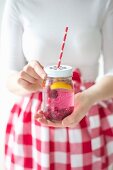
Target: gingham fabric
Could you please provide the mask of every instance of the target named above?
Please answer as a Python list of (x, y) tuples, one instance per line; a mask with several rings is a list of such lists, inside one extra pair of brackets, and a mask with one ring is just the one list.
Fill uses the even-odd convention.
[[(94, 105), (89, 111), (84, 119), (74, 128), (60, 128), (48, 127), (41, 124), (34, 119), (34, 116), (41, 105), (42, 100), (41, 97), (41, 92), (24, 97), (19, 103), (15, 103), (11, 111), (10, 117), (8, 122), (6, 131), (5, 150), (5, 170), (113, 170), (113, 108), (113, 100), (103, 101)], [(83, 85), (81, 82), (80, 75), (78, 72), (74, 72), (74, 74), (77, 79), (72, 78), (76, 83), (76, 90), (80, 91), (84, 89), (89, 87), (92, 83), (87, 83)], [(78, 85), (81, 84), (81, 86)]]

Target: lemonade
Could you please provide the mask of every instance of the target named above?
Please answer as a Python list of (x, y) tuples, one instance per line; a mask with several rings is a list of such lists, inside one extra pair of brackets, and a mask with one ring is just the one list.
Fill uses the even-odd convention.
[(71, 79), (71, 75), (70, 77), (66, 72), (67, 77), (63, 72), (62, 77), (55, 77), (55, 74), (56, 75), (58, 75), (58, 72), (62, 71), (62, 69), (57, 71), (56, 70), (56, 74), (55, 73), (54, 77), (49, 77), (46, 80), (46, 81), (43, 93), (43, 99), (44, 109), (43, 107), (45, 117), (50, 120), (53, 121), (60, 121), (72, 113), (74, 109), (74, 94), (73, 87)]

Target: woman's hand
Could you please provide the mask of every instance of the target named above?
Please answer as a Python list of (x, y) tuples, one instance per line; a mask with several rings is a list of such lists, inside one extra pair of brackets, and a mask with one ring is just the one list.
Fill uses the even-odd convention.
[(13, 72), (9, 77), (7, 82), (7, 86), (9, 90), (13, 93), (17, 95), (24, 95), (31, 94), (29, 93), (35, 92), (42, 89), (42, 87), (43, 81), (46, 75), (45, 71), (43, 70), (43, 66), (38, 62), (34, 60), (33, 60), (26, 65), (24, 67), (20, 72)]
[(40, 63), (33, 60), (34, 61), (29, 62), (26, 66), (24, 66), (23, 70), (19, 72), (18, 78), (18, 82), (22, 87), (31, 92), (36, 92), (37, 90), (42, 88), (42, 86), (43, 80), (46, 75), (46, 74), (43, 69), (42, 65)]
[(87, 93), (87, 89), (86, 91), (76, 94), (75, 95), (75, 107), (73, 113), (67, 117), (62, 120), (61, 122), (55, 123), (48, 120), (45, 120), (47, 119), (43, 116), (43, 112), (41, 111), (38, 112), (35, 117), (37, 121), (38, 120), (41, 123), (48, 126), (59, 127), (72, 127), (72, 128), (76, 126), (84, 117), (87, 113), (90, 108), (94, 102), (94, 100), (93, 100), (91, 95), (90, 97)]

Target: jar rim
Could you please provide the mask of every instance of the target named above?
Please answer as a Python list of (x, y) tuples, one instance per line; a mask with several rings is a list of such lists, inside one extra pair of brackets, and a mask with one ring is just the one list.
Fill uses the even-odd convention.
[(72, 67), (67, 65), (61, 65), (58, 69), (56, 65), (51, 65), (49, 66), (44, 67), (44, 71), (45, 71), (48, 77), (60, 77), (58, 78), (63, 77), (71, 77), (72, 75)]

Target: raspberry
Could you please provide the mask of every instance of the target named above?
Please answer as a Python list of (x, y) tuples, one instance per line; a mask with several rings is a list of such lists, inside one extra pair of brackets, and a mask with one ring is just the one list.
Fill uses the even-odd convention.
[(73, 112), (74, 108), (75, 107), (70, 106), (72, 107), (67, 108), (69, 109), (65, 108), (60, 110), (60, 112), (63, 116), (64, 114), (63, 118), (69, 115)]
[(57, 90), (50, 90), (49, 93), (49, 97), (52, 98), (57, 98), (58, 97), (58, 93)]
[(67, 108), (69, 109), (66, 108), (59, 110), (58, 109), (56, 106), (53, 110), (53, 107), (52, 110), (49, 106), (46, 112), (44, 112), (44, 116), (48, 119), (52, 121), (54, 120), (59, 121), (63, 120), (63, 119), (72, 113), (74, 109), (74, 107), (70, 106), (72, 107)]
[(68, 109), (66, 108), (59, 110), (58, 109), (56, 106), (53, 112), (51, 112), (51, 114), (54, 120), (61, 121), (62, 120), (73, 112), (74, 107), (69, 107)]

